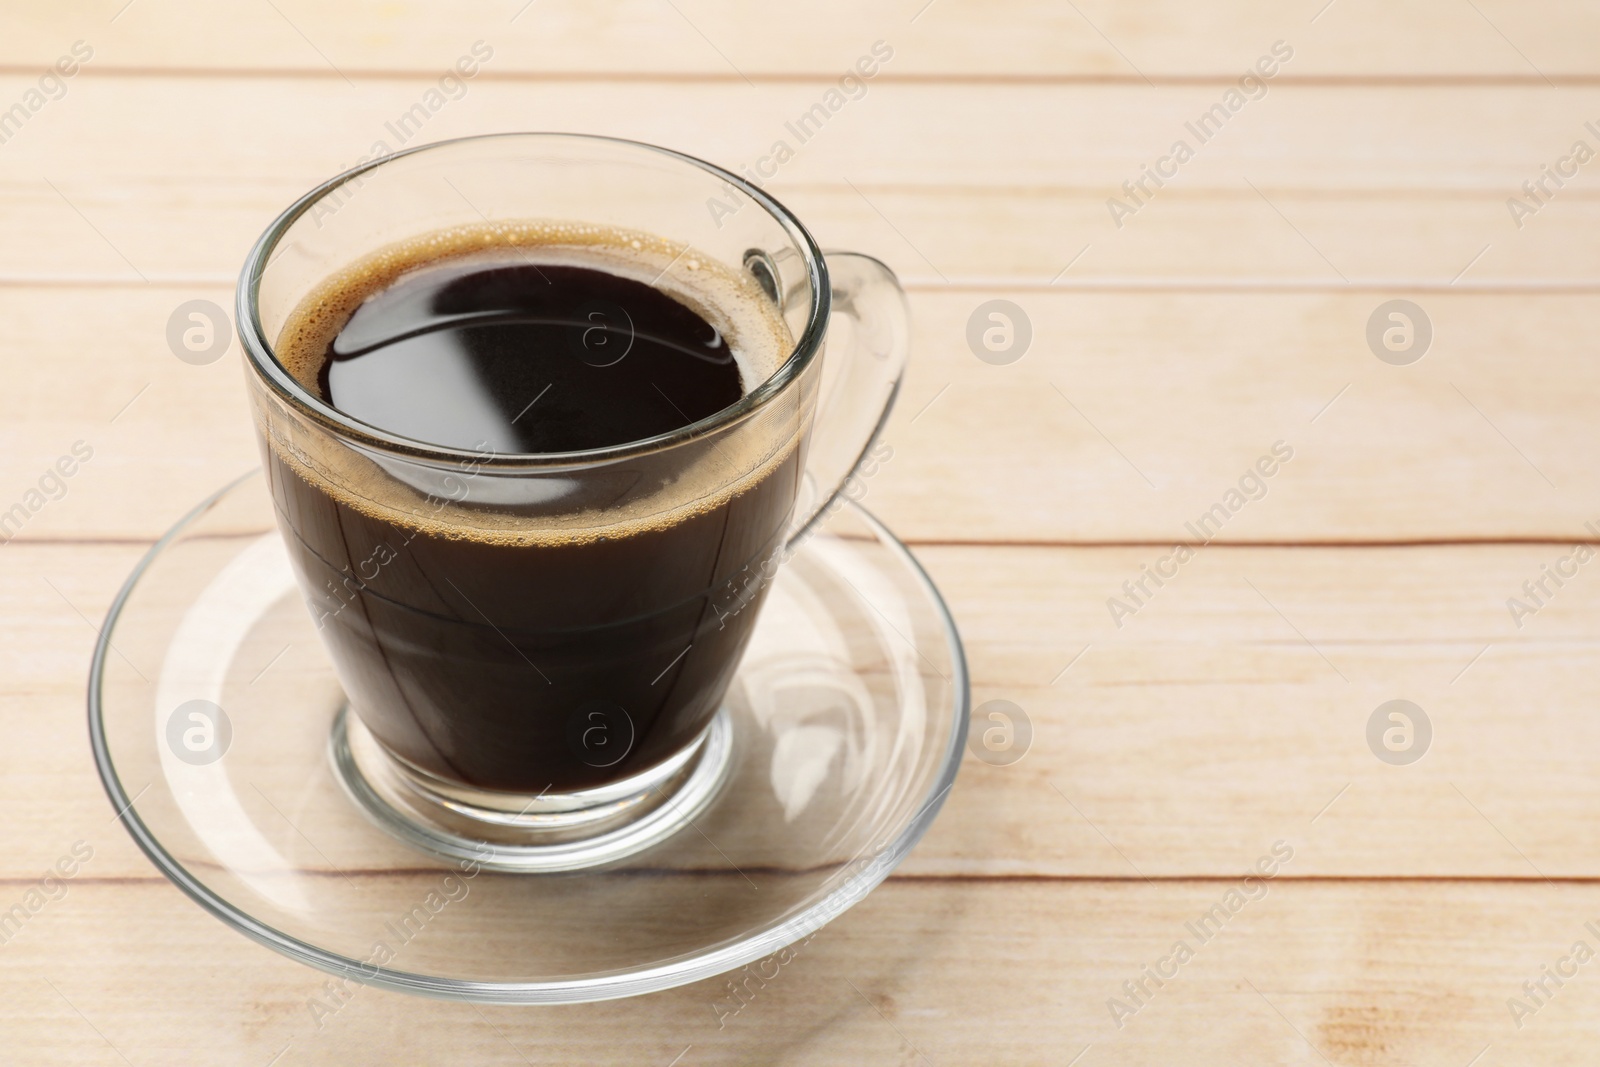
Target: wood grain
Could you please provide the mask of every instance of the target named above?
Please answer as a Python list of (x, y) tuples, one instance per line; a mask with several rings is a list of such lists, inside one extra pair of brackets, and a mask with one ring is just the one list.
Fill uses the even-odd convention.
[[(1520, 620), (1507, 605), (1600, 523), (1591, 336), (1600, 292), (1599, 193), (1587, 166), (1519, 222), (1506, 203), (1600, 124), (1596, 10), (1479, 0), (1176, 3), (870, 0), (755, 9), (729, 0), (581, 3), (233, 0), (194, 11), (171, 0), (79, 0), (0, 14), (0, 113), (79, 39), (95, 57), (0, 146), (0, 513), (26, 496), (77, 441), (94, 455), (0, 547), (1, 912), (77, 840), (95, 854), (65, 893), (0, 946), (0, 1060), (21, 1063), (533, 1063), (1588, 1064), (1596, 999), (1585, 966), (1519, 1026), (1507, 1003), (1600, 924), (1595, 751), (1600, 591), (1587, 565)], [(82, 711), (87, 658), (109, 600), (148, 544), (200, 498), (254, 463), (236, 349), (209, 367), (180, 363), (164, 341), (168, 316), (185, 299), (228, 305), (247, 245), (290, 199), (361, 156), (478, 39), (495, 53), (413, 141), (528, 127), (578, 129), (668, 144), (735, 168), (754, 162), (877, 39), (895, 56), (769, 184), (826, 244), (880, 255), (907, 281), (915, 323), (913, 366), (865, 502), (912, 544), (948, 598), (967, 643), (975, 701), (1012, 700), (1032, 719), (1032, 749), (1007, 768), (967, 759), (941, 819), (893, 879), (822, 932), (738, 1015), (718, 1021), (727, 978), (633, 1000), (558, 1009), (471, 1008), (365, 989), (322, 1028), (307, 1007), (325, 978), (234, 935), (163, 881), (112, 818), (89, 758)], [(1120, 1026), (1109, 1006), (1278, 840), (1296, 850), (1280, 876)], [(1295, 55), (1176, 175), (1117, 222), (1107, 204), (1142, 173), (1278, 39)], [(1279, 440), (1295, 454), (1165, 585), (1127, 592)], [(1417, 301), (1435, 328), (1432, 348), (1411, 367), (1380, 363), (1365, 341), (1369, 316), (1393, 297)], [(1416, 701), (1434, 724), (1431, 750), (1409, 767), (1380, 763), (1365, 741), (1373, 709), (1395, 697)], [(995, 298), (1018, 304), (1034, 331), (1027, 355), (1005, 367), (980, 362), (965, 339), (972, 314)]]
[[(1585, 829), (1600, 817), (1600, 789), (1588, 767), (1598, 729), (1583, 712), (1600, 698), (1600, 587), (1583, 575), (1517, 628), (1505, 602), (1564, 550), (1535, 545), (1328, 549), (1211, 546), (1118, 628), (1105, 603), (1161, 553), (1159, 548), (932, 547), (919, 553), (951, 604), (966, 640), (976, 705), (1002, 698), (1019, 704), (1035, 724), (1033, 746), (1021, 763), (995, 768), (968, 758), (944, 814), (903, 869), (912, 876), (950, 878), (1217, 878), (1233, 872), (1237, 850), (1276, 836), (1322, 841), (1287, 877), (1600, 879)], [(51, 862), (64, 834), (118, 835), (94, 776), (81, 722), (83, 667), (110, 594), (142, 550), (139, 545), (18, 545), (0, 549), (4, 645), (14, 648), (41, 634), (50, 653), (14, 664), (8, 697), (16, 747), (35, 755), (0, 787), (30, 848), (0, 858), (0, 879), (23, 879)], [(1422, 762), (1405, 768), (1381, 765), (1366, 748), (1366, 720), (1381, 703), (1398, 697), (1418, 702), (1433, 721), (1434, 745)], [(103, 876), (157, 878), (129, 849), (97, 869)], [(278, 670), (306, 670), (323, 655), (315, 646), (293, 648)], [(152, 678), (160, 666), (129, 644), (132, 668)], [(49, 808), (29, 804), (38, 795), (61, 798)]]
[[(1493, 190), (1502, 200), (1568, 151), (1600, 114), (1600, 86), (1414, 86), (1268, 85), (1265, 95), (1247, 102), (1202, 144), (1186, 126), (1225, 95), (1214, 84), (1037, 86), (896, 83), (874, 80), (802, 145), (778, 173), (783, 181), (879, 182), (1093, 188), (1102, 202), (1187, 135), (1196, 156), (1179, 170), (1172, 186), (1241, 189), (1244, 176), (1269, 195), (1279, 189), (1359, 190), (1406, 189)], [(239, 197), (266, 181), (297, 192), (351, 165), (381, 139), (393, 150), (409, 143), (497, 130), (568, 128), (666, 143), (736, 169), (755, 162), (828, 87), (804, 82), (729, 86), (693, 83), (557, 85), (475, 79), (404, 140), (387, 127), (433, 84), (417, 74), (343, 83), (243, 76), (214, 78), (88, 76), (72, 78), (62, 99), (47, 102), (2, 146), (0, 179), (46, 190), (46, 177), (70, 198), (86, 188), (135, 178), (156, 179), (211, 197)], [(20, 99), (37, 79), (0, 73), (0, 100)], [(126, 274), (126, 265), (108, 257), (103, 266)], [(138, 246), (124, 252), (139, 263)], [(1580, 177), (1565, 192), (1584, 188)]]
[[(1408, 883), (1314, 884), (1274, 881), (1204, 944), (1187, 927), (1226, 895), (1228, 884), (1042, 883), (976, 885), (893, 880), (823, 931), (733, 1016), (726, 978), (626, 1001), (543, 1009), (480, 1008), (362, 989), (320, 1027), (310, 1009), (326, 978), (240, 939), (165, 885), (75, 884), (5, 947), (10, 961), (1, 983), (9, 1053), (21, 1062), (268, 1062), (392, 1063), (398, 1054), (413, 1062), (535, 1063), (710, 1063), (956, 1063), (1129, 1065), (1168, 1061), (1178, 1047), (1188, 1062), (1318, 1064), (1467, 1062), (1581, 1064), (1599, 999), (1585, 967), (1518, 1029), (1505, 1002), (1588, 934), (1598, 907), (1594, 887)], [(1107, 1001), (1132, 1002), (1123, 987), (1166, 956), (1183, 939), (1194, 957), (1137, 1010), (1116, 1027)], [(1240, 852), (1247, 865), (1272, 844), (1264, 840)]]
[[(1381, 364), (1366, 347), (1365, 324), (1386, 293), (1053, 292), (1000, 289), (913, 291), (916, 359), (886, 437), (894, 456), (867, 485), (867, 503), (911, 542), (1107, 543), (1195, 540), (1187, 530), (1281, 440), (1295, 455), (1267, 483), (1267, 493), (1213, 533), (1226, 542), (1331, 543), (1504, 539), (1570, 541), (1586, 538), (1585, 522), (1600, 522), (1600, 472), (1586, 459), (1598, 440), (1587, 400), (1600, 386), (1587, 338), (1598, 296), (1572, 293), (1414, 293), (1435, 324), (1434, 350), (1409, 368)], [(50, 351), (51, 366), (83, 383), (69, 394), (52, 374), (24, 375), (0, 398), (0, 511), (22, 498), (49, 465), (80, 439), (95, 451), (61, 499), (37, 511), (20, 533), (21, 539), (155, 538), (199, 499), (257, 461), (246, 417), (237, 348), (209, 367), (184, 364), (166, 347), (165, 324), (179, 303), (199, 297), (229, 306), (224, 287), (0, 287), (0, 310), (26, 351)], [(1016, 301), (1032, 321), (1035, 342), (1019, 363), (994, 367), (976, 359), (966, 341), (966, 322), (982, 302), (999, 297)], [(1530, 329), (1542, 338), (1537, 350), (1510, 360)]]
[(1132, 8), (1101, 0), (1064, 6), (1037, 0), (1008, 0), (972, 8), (942, 0), (873, 0), (867, 4), (837, 0), (773, 10), (754, 20), (733, 0), (681, 0), (672, 4), (630, 3), (602, 13), (573, 0), (471, 0), (442, 11), (421, 3), (366, 0), (330, 8), (299, 0), (260, 5), (238, 0), (218, 4), (206, 21), (192, 19), (177, 0), (139, 0), (138, 9), (122, 12), (124, 0), (77, 0), (46, 12), (17, 12), (0, 51), (0, 63), (26, 69), (50, 63), (73, 39), (89, 39), (101, 50), (96, 62), (115, 68), (192, 71), (201, 77), (241, 70), (266, 70), (332, 80), (386, 72), (441, 70), (455, 58), (454, 43), (483, 38), (505, 48), (504, 69), (526, 77), (613, 80), (638, 73), (710, 79), (824, 78), (853, 61), (863, 41), (879, 37), (906, 44), (905, 73), (948, 82), (965, 78), (1086, 80), (1233, 79), (1277, 38), (1296, 43), (1306, 73), (1333, 79), (1367, 78), (1556, 81), (1595, 76), (1595, 59), (1583, 42), (1597, 30), (1596, 14), (1582, 7), (1528, 8), (1498, 0), (1462, 5), (1436, 0), (1397, 8), (1374, 0), (1280, 4), (1259, 0), (1226, 0), (1200, 8), (1174, 0), (1159, 0)]
[[(1020, 291), (1330, 292), (1337, 291), (1593, 292), (1600, 284), (1600, 259), (1583, 234), (1600, 211), (1595, 191), (1573, 185), (1518, 227), (1505, 205), (1512, 188), (1376, 188), (1362, 192), (1270, 185), (1270, 202), (1237, 175), (1218, 175), (1215, 184), (1171, 184), (1118, 229), (1105, 205), (1129, 173), (1110, 172), (1100, 185), (1025, 185), (999, 173), (990, 184), (940, 184), (902, 173), (871, 180), (847, 173), (801, 181), (779, 177), (770, 187), (831, 247), (865, 249), (889, 262), (914, 289), (1011, 288)], [(4, 181), (0, 220), (18, 239), (0, 251), (0, 286), (114, 284), (162, 289), (231, 284), (244, 252), (277, 213), (310, 185), (308, 179), (231, 176), (215, 187), (186, 188), (159, 177), (128, 174), (102, 179)], [(185, 239), (193, 227), (216, 235), (204, 244)], [(720, 161), (737, 167), (743, 160), (729, 155)], [(995, 241), (997, 227), (1016, 236)]]

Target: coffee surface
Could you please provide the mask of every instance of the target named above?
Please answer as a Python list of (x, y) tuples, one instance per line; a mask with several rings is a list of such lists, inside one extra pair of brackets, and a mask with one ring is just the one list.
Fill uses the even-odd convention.
[(690, 307), (646, 283), (589, 266), (532, 262), (503, 254), (460, 258), (418, 269), (365, 300), (327, 348), (317, 380), (321, 398), (352, 417), (395, 434), (432, 444), (505, 453), (555, 453), (604, 448), (665, 434), (717, 413), (742, 397), (741, 369), (721, 332)]

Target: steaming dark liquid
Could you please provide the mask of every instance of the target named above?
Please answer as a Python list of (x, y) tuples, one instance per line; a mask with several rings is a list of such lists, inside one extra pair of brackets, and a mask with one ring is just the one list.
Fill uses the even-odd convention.
[[(324, 482), (268, 445), (264, 449), (280, 520), (321, 630), (355, 710), (390, 751), (431, 774), (476, 787), (531, 793), (589, 788), (640, 772), (679, 750), (702, 730), (716, 711), (751, 630), (762, 593), (746, 581), (777, 548), (797, 492), (799, 449), (794, 443), (749, 465), (757, 475), (701, 505), (650, 517), (650, 492), (704, 474), (708, 449), (697, 449), (695, 470), (675, 470), (673, 457), (657, 455), (586, 478), (580, 492), (641, 518), (592, 533), (512, 527), (510, 534), (460, 524), (461, 507), (505, 508), (486, 474), (467, 464), (408, 519)], [(363, 422), (406, 437), (478, 452), (567, 452), (632, 442), (681, 428), (736, 403), (746, 387), (728, 341), (700, 313), (644, 282), (588, 266), (462, 258), (431, 261), (366, 297), (326, 346), (314, 379), (325, 401)], [(565, 481), (535, 483), (559, 494)]]

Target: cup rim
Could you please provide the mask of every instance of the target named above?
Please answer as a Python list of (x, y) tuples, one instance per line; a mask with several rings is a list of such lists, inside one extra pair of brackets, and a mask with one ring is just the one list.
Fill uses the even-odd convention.
[[(249, 364), (258, 376), (283, 401), (343, 439), (408, 459), (513, 469), (583, 466), (654, 453), (706, 436), (751, 417), (795, 381), (819, 354), (830, 309), (830, 289), (824, 255), (812, 236), (791, 211), (763, 190), (728, 170), (689, 154), (640, 141), (594, 134), (553, 131), (507, 131), (454, 138), (414, 146), (350, 168), (306, 192), (275, 219), (253, 245), (244, 262), (236, 292), (237, 331)], [(576, 451), (534, 453), (484, 452), (436, 444), (396, 434), (347, 415), (304, 388), (279, 362), (259, 318), (259, 289), (275, 249), (288, 230), (329, 193), (361, 175), (410, 155), (472, 142), (493, 140), (565, 140), (593, 142), (644, 150), (696, 167), (730, 184), (759, 205), (783, 228), (803, 256), (812, 298), (808, 320), (790, 355), (761, 384), (731, 405), (679, 429), (617, 445)]]

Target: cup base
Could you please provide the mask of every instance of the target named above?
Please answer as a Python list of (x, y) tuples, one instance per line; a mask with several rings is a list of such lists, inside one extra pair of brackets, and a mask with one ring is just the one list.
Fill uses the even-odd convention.
[(710, 803), (727, 777), (732, 755), (732, 730), (725, 710), (719, 711), (699, 737), (680, 753), (654, 768), (607, 786), (563, 794), (519, 794), (474, 789), (447, 782), (396, 757), (383, 748), (347, 705), (336, 715), (330, 737), (330, 754), (337, 779), (351, 799), (383, 829), (411, 846), (441, 858), (472, 861), (485, 869), (510, 872), (554, 872), (586, 869), (631, 856), (677, 833)]

